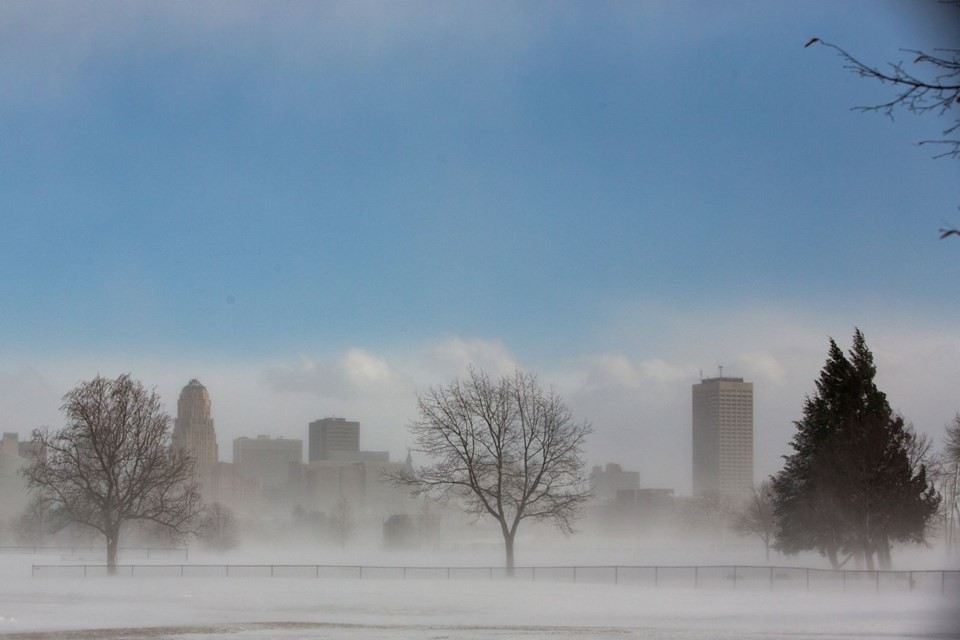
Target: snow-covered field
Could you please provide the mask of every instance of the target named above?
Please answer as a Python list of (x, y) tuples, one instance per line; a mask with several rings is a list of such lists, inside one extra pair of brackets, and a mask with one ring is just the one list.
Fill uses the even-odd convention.
[(62, 560), (39, 556), (0, 556), (0, 637), (31, 638), (290, 638), (311, 639), (422, 638), (426, 639), (513, 638), (562, 640), (568, 638), (791, 638), (959, 638), (960, 601), (928, 593), (824, 593), (699, 590), (603, 584), (577, 584), (553, 582), (271, 578), (30, 578), (30, 564)]

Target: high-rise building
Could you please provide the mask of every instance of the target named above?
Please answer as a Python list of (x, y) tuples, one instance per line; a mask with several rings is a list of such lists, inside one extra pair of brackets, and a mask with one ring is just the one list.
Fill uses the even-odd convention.
[(244, 476), (261, 478), (264, 487), (275, 488), (289, 484), (291, 463), (298, 464), (302, 462), (303, 450), (303, 440), (275, 438), (260, 434), (257, 438), (240, 437), (233, 441), (233, 462)]
[[(315, 462), (335, 459), (343, 460), (351, 454), (359, 455), (359, 422), (348, 421), (343, 418), (328, 417), (309, 423), (308, 462)], [(334, 454), (335, 451), (343, 453)]]
[(693, 495), (716, 493), (722, 496), (737, 497), (750, 490), (753, 482), (753, 384), (740, 378), (722, 377), (702, 379), (692, 387), (692, 435)]
[(201, 483), (202, 489), (208, 489), (216, 472), (218, 460), (218, 450), (211, 410), (211, 403), (208, 391), (198, 380), (192, 378), (179, 395), (177, 415), (172, 436), (173, 447), (187, 450), (195, 460), (195, 471)]
[(31, 461), (18, 456), (18, 433), (4, 433), (0, 446), (0, 513), (8, 514), (19, 513), (28, 505), (28, 490), (25, 479), (21, 472)]

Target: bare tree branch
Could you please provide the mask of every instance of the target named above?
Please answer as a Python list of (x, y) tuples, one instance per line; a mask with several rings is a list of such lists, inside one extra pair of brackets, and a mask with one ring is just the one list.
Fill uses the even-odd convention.
[(141, 383), (124, 374), (113, 380), (99, 377), (81, 384), (64, 396), (62, 409), (66, 418), (66, 427), (54, 433), (46, 429), (34, 431), (33, 439), (42, 453), (23, 472), (29, 486), (38, 490), (41, 498), (49, 504), (61, 524), (76, 523), (95, 529), (106, 537), (107, 561), (111, 574), (115, 571), (117, 549), (124, 524), (137, 520), (151, 522), (183, 535), (194, 532), (200, 508), (199, 488), (193, 479), (193, 461), (186, 452), (169, 448), (169, 418), (162, 408), (159, 396), (146, 390)]
[(776, 532), (776, 521), (774, 511), (774, 497), (772, 483), (768, 480), (755, 487), (740, 509), (733, 514), (732, 525), (735, 531), (741, 536), (758, 536), (765, 545), (766, 560), (769, 561), (769, 554)]
[[(844, 68), (861, 77), (895, 87), (896, 93), (890, 100), (876, 105), (853, 107), (857, 111), (883, 113), (892, 119), (899, 109), (921, 115), (949, 116), (960, 102), (960, 49), (946, 48), (933, 49), (931, 53), (920, 50), (902, 49), (902, 53), (909, 55), (912, 59), (908, 64), (902, 61), (889, 63), (884, 67), (876, 67), (861, 61), (842, 47), (813, 37), (804, 47), (816, 44), (833, 50), (843, 61)], [(920, 140), (919, 145), (936, 145), (942, 150), (933, 157), (960, 159), (960, 117), (956, 117), (942, 130), (939, 138)], [(960, 228), (940, 228), (941, 240), (955, 234), (960, 236)], [(955, 7), (960, 8), (960, 2), (954, 2)]]
[(504, 538), (508, 571), (513, 569), (513, 543), (521, 521), (528, 519), (552, 522), (563, 533), (573, 533), (573, 524), (589, 495), (585, 483), (582, 447), (591, 427), (586, 422), (577, 422), (556, 392), (543, 390), (534, 375), (517, 370), (512, 376), (492, 380), (480, 370), (470, 369), (467, 379), (454, 381), (447, 387), (432, 388), (418, 397), (419, 418), (409, 425), (415, 440), (414, 450), (426, 455), (433, 463), (417, 470), (404, 470), (390, 476), (395, 483), (407, 486), (416, 494), (441, 499), (458, 498), (466, 512), (477, 517), (491, 515), (499, 524)]

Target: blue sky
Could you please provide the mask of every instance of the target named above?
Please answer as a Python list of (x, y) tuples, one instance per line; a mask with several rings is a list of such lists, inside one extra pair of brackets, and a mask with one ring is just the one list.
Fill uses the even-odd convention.
[[(536, 368), (597, 426), (596, 458), (628, 450), (642, 471), (664, 430), (689, 435), (689, 383), (719, 364), (758, 381), (757, 414), (769, 424), (758, 467), (772, 470), (833, 335), (844, 345), (856, 324), (891, 371), (888, 393), (935, 434), (957, 409), (956, 321), (960, 243), (936, 240), (939, 227), (960, 223), (957, 165), (915, 145), (948, 126), (944, 119), (855, 113), (850, 107), (882, 101), (890, 90), (853, 77), (830, 50), (802, 45), (816, 35), (878, 64), (907, 57), (899, 48), (949, 46), (948, 10), (933, 3), (850, 2), (418, 3), (137, 3), (7, 2), (0, 5), (0, 368), (9, 403), (4, 429), (23, 431), (56, 417), (56, 399), (80, 378), (131, 370), (174, 402), (177, 391), (194, 374), (207, 378), (223, 433), (233, 437), (257, 430), (297, 435), (307, 420), (329, 413), (352, 413), (400, 449), (414, 389), (446, 381), (470, 361)], [(402, 380), (398, 388), (339, 386), (355, 365), (371, 380)], [(43, 412), (16, 398), (53, 398)], [(931, 354), (945, 354), (941, 368), (929, 366)]]

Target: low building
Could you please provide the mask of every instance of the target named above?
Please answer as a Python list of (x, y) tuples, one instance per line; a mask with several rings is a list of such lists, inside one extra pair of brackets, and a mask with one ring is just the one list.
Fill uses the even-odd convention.
[(263, 481), (257, 477), (249, 477), (242, 473), (238, 465), (223, 462), (219, 462), (214, 468), (207, 502), (218, 502), (239, 514), (246, 516), (254, 516), (259, 514), (263, 506)]
[(274, 438), (265, 435), (261, 435), (256, 438), (241, 437), (233, 440), (233, 462), (242, 474), (251, 478), (259, 478), (265, 489), (275, 489), (287, 486), (290, 482), (291, 466), (301, 463), (303, 458), (303, 440)]
[(615, 501), (620, 491), (637, 491), (640, 487), (640, 481), (639, 472), (633, 471), (624, 471), (620, 464), (609, 463), (604, 466), (594, 466), (589, 477), (589, 481), (591, 494), (595, 501), (605, 502), (609, 503)]
[(328, 417), (309, 423), (308, 430), (308, 463), (332, 460), (336, 452), (359, 452), (359, 437), (360, 423), (337, 417)]

